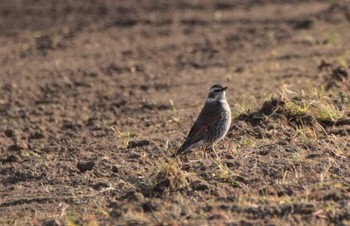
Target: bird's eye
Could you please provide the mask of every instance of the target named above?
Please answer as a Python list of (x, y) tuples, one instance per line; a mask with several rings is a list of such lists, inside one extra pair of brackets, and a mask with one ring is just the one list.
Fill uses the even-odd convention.
[(221, 90), (217, 89), (213, 91), (215, 92), (216, 93), (217, 93)]

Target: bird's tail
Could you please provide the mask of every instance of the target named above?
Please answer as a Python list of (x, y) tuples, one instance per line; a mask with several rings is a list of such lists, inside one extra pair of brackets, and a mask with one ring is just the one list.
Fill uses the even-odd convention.
[(184, 154), (189, 151), (190, 147), (186, 142), (170, 157), (173, 158), (174, 158), (178, 156), (179, 155)]
[(178, 149), (175, 153), (171, 155), (171, 158), (175, 158), (176, 157), (182, 153), (181, 149), (182, 148)]

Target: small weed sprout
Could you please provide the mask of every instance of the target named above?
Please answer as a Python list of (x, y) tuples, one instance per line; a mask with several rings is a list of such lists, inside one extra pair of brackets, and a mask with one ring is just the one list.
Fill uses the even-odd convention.
[(123, 132), (119, 130), (116, 126), (110, 126), (111, 130), (115, 132), (120, 138), (124, 139), (124, 146), (127, 147), (131, 138), (135, 136), (135, 134), (133, 132), (129, 131), (125, 131)]

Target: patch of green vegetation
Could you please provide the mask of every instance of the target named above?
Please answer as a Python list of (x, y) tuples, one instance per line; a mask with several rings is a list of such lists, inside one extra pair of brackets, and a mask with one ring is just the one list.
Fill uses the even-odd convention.
[(340, 41), (339, 33), (334, 31), (333, 32), (329, 32), (325, 34), (322, 38), (321, 43), (327, 45), (335, 45), (339, 43)]
[(252, 139), (247, 138), (243, 138), (243, 139), (239, 141), (239, 144), (246, 147), (252, 147), (256, 144), (255, 143)]
[(65, 221), (65, 225), (70, 226), (78, 226), (82, 225), (78, 218), (80, 218), (75, 215), (76, 214), (68, 214), (67, 216), (66, 214)]

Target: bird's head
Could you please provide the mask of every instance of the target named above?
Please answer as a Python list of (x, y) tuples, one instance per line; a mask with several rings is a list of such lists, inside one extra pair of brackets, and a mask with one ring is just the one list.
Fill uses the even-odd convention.
[(215, 84), (210, 88), (208, 96), (207, 101), (211, 102), (214, 101), (219, 101), (224, 100), (226, 99), (225, 95), (225, 91), (227, 88), (228, 87), (224, 87), (220, 84)]

